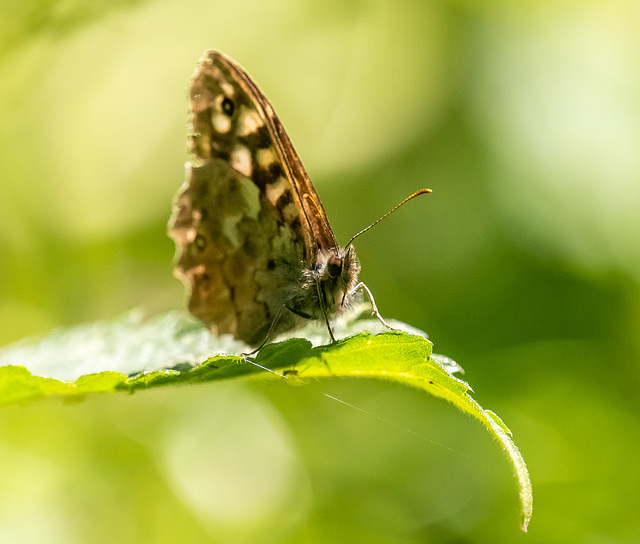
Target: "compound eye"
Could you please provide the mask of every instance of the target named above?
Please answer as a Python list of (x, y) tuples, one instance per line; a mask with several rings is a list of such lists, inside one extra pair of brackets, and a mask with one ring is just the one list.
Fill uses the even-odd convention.
[(340, 276), (342, 272), (342, 263), (340, 262), (341, 263), (330, 262), (328, 266), (328, 273), (330, 277), (335, 278), (340, 277)]

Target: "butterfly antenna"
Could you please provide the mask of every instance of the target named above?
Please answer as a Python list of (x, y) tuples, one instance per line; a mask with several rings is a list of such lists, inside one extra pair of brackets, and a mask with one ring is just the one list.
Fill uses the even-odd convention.
[(411, 200), (423, 194), (431, 193), (433, 191), (430, 189), (422, 189), (410, 195), (397, 205), (374, 222), (353, 236), (345, 246), (346, 249), (351, 245), (356, 238), (376, 225), (384, 219), (394, 212), (399, 208)]

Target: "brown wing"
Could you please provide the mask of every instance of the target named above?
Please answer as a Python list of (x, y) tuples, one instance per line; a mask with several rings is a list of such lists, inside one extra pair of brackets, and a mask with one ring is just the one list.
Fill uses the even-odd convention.
[[(221, 333), (231, 333), (252, 345), (262, 341), (287, 295), (300, 281), (303, 267), (314, 264), (318, 249), (335, 247), (335, 240), (318, 197), (289, 139), (267, 100), (242, 68), (218, 52), (209, 50), (201, 60), (190, 87), (192, 136), (191, 148), (197, 163), (187, 168), (187, 180), (176, 198), (169, 234), (176, 241), (178, 258), (176, 273), (184, 278), (191, 291), (189, 309), (197, 317)], [(280, 332), (293, 326), (293, 316), (285, 316), (278, 328)]]
[[(194, 116), (193, 125), (195, 136), (192, 141), (192, 152), (201, 159), (218, 156), (226, 160), (233, 144), (229, 138), (221, 138), (208, 114), (212, 102), (234, 98), (224, 93), (235, 96), (234, 108), (240, 105), (249, 112), (246, 118), (240, 120), (240, 127), (244, 126), (244, 134), (239, 134), (236, 124), (236, 137), (251, 150), (269, 148), (274, 150), (277, 157), (272, 168), (276, 171), (279, 167), (292, 185), (294, 201), (302, 222), (306, 245), (310, 250), (306, 263), (311, 266), (315, 261), (316, 248), (329, 249), (337, 245), (320, 200), (313, 185), (271, 104), (243, 68), (230, 58), (215, 50), (206, 52), (194, 77), (191, 88), (191, 110)], [(253, 166), (257, 168), (252, 177), (261, 189), (264, 184), (264, 178), (276, 177), (280, 172), (267, 173), (254, 156)], [(225, 122), (217, 118), (220, 125)]]

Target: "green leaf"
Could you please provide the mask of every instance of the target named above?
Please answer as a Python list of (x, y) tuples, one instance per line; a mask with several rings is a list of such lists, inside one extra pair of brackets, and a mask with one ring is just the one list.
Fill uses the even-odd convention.
[[(449, 401), (481, 422), (507, 453), (513, 465), (519, 484), (523, 520), (522, 528), (526, 531), (532, 512), (532, 489), (526, 465), (511, 437), (511, 432), (496, 414), (481, 407), (468, 393), (472, 390), (467, 383), (452, 374), (461, 368), (446, 356), (432, 355), (432, 343), (420, 331), (371, 333), (380, 330), (379, 322), (356, 315), (347, 316), (334, 325), (337, 337), (351, 336), (327, 345), (326, 332), (310, 327), (299, 331), (305, 338), (291, 338), (265, 346), (254, 359), (228, 353), (239, 353), (248, 348), (231, 338), (213, 336), (196, 321), (178, 313), (171, 313), (144, 322), (135, 311), (119, 320), (85, 325), (54, 333), (36, 342), (27, 342), (0, 350), (0, 386), (0, 406), (52, 396), (73, 400), (97, 392), (134, 391), (154, 387), (248, 377), (255, 379), (286, 379), (293, 384), (304, 384), (306, 380), (331, 377), (376, 378), (412, 386)], [(393, 324), (408, 330), (407, 325)]]

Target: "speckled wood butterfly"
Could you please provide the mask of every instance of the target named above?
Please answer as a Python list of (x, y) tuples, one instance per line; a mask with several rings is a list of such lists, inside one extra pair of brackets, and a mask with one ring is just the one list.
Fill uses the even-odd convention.
[[(206, 51), (199, 64), (190, 84), (191, 133), (190, 146), (195, 161), (186, 164), (187, 178), (176, 197), (168, 234), (176, 241), (178, 259), (176, 273), (190, 289), (189, 311), (219, 334), (228, 333), (255, 347), (309, 319), (326, 323), (332, 341), (331, 319), (349, 308), (360, 288), (369, 295), (375, 316), (386, 326), (367, 287), (358, 281), (360, 266), (350, 241), (344, 249), (338, 246), (319, 198), (291, 142), (269, 102), (246, 72), (234, 61), (217, 51)], [(429, 190), (422, 190), (401, 203)]]

